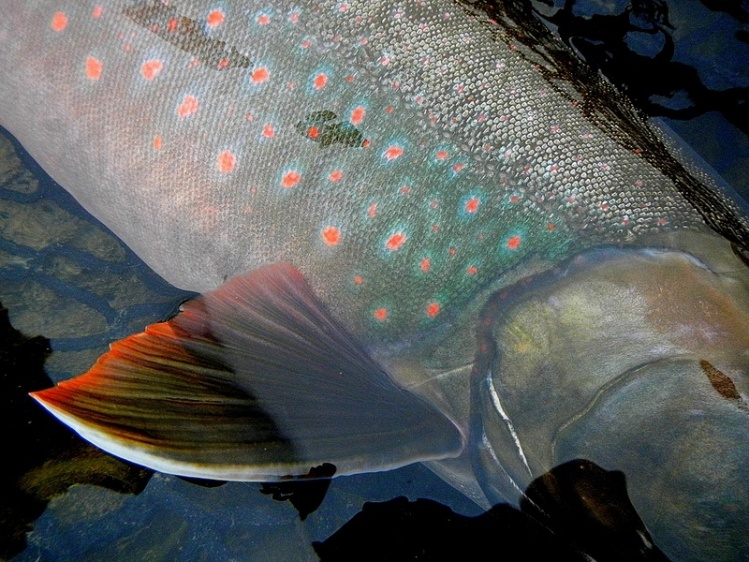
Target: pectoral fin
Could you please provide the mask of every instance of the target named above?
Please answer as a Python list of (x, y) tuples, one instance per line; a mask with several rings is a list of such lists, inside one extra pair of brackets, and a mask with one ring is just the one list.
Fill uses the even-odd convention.
[(458, 429), (434, 407), (396, 385), (355, 340), (325, 309), (300, 273), (287, 264), (262, 267), (184, 305), (182, 312), (170, 321), (150, 326), (143, 332), (116, 343), (86, 374), (32, 396), (51, 412), (101, 449), (157, 470), (191, 477), (262, 481), (306, 475), (313, 466), (332, 462), (338, 475), (389, 469), (423, 460), (455, 456), (463, 446)]

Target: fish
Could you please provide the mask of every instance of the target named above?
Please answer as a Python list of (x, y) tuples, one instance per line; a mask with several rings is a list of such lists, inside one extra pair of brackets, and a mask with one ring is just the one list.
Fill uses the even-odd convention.
[(87, 374), (33, 396), (53, 414), (102, 449), (157, 470), (189, 477), (257, 481), (303, 478), (325, 463), (334, 464), (336, 476), (386, 470), (421, 461), (481, 506), (520, 502), (527, 484), (554, 467), (580, 457), (625, 474), (633, 503), (658, 545), (670, 556), (733, 561), (747, 554), (747, 359), (749, 348), (748, 212), (711, 173), (693, 162), (668, 132), (649, 125), (625, 97), (578, 62), (531, 18), (502, 5), (438, 0), (407, 2), (209, 2), (12, 0), (0, 26), (0, 120), (59, 183), (168, 282), (204, 295), (183, 305), (180, 315), (115, 344)]

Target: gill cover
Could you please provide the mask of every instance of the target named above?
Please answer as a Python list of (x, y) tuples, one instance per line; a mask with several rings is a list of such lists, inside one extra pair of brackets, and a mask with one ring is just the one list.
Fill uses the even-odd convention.
[(527, 279), (495, 295), (483, 311), (484, 329), (479, 338), (482, 350), (473, 381), (472, 427), (475, 455), (473, 463), (484, 491), (491, 501), (518, 501), (530, 481), (556, 466), (574, 459), (587, 459), (608, 470), (623, 471), (632, 501), (658, 546), (675, 559), (745, 560), (749, 552), (749, 484), (746, 479), (749, 451), (749, 271), (732, 253), (729, 244), (707, 236), (698, 239), (701, 259), (682, 251), (650, 249), (607, 249), (588, 252), (536, 279)]

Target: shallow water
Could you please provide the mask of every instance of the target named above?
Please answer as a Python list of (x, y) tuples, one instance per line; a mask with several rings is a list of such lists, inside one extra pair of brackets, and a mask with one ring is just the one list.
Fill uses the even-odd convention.
[[(278, 502), (259, 492), (259, 484), (230, 483), (210, 489), (169, 476), (154, 473), (140, 494), (125, 494), (89, 484), (78, 484), (51, 499), (26, 536), (28, 545), (15, 560), (128, 560), (318, 560), (310, 543), (326, 539), (361, 510), (364, 501), (383, 501), (399, 496), (436, 499), (465, 515), (479, 515), (480, 509), (419, 464), (396, 471), (334, 480), (320, 508), (303, 521), (289, 502)], [(0, 300), (8, 310), (12, 325), (25, 334), (49, 337), (52, 352), (45, 363), (46, 372), (55, 383), (87, 370), (109, 343), (170, 316), (189, 294), (168, 286), (47, 176), (3, 136), (0, 144)], [(669, 2), (670, 34), (677, 42), (674, 58), (698, 70), (702, 85), (716, 91), (742, 87), (747, 100), (749, 56), (747, 7), (734, 2), (735, 11), (746, 16), (744, 23), (726, 12), (712, 12), (700, 4)], [(749, 146), (747, 109), (727, 115), (715, 109), (718, 97), (701, 98), (702, 108), (711, 110), (685, 121), (669, 121), (669, 125), (696, 150), (745, 198), (749, 200)], [(32, 462), (22, 473), (33, 475), (33, 482), (59, 479), (63, 469), (69, 482), (91, 481), (91, 474), (108, 475), (120, 469), (135, 481), (148, 478), (133, 469), (99, 465), (93, 459), (84, 469), (60, 458), (57, 450), (43, 466)], [(659, 44), (656, 34), (639, 32), (627, 36), (631, 49), (655, 56)], [(690, 105), (688, 87), (668, 99), (656, 92), (650, 99), (661, 103), (674, 115)], [(602, 3), (575, 3), (579, 13), (601, 13)], [(604, 10), (621, 10), (624, 3), (609, 3)]]

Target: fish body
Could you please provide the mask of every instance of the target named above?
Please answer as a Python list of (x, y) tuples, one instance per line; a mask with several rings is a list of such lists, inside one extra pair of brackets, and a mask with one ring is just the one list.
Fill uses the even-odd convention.
[[(181, 288), (208, 293), (172, 321), (119, 344), (84, 378), (38, 398), (57, 415), (103, 448), (159, 469), (192, 476), (260, 480), (304, 475), (315, 462), (335, 461), (339, 474), (385, 469), (422, 460), (480, 504), (518, 500), (532, 479), (561, 462), (583, 456), (624, 471), (640, 489), (637, 505), (654, 521), (701, 512), (676, 502), (666, 512), (646, 483), (650, 471), (661, 471), (674, 492), (687, 485), (671, 469), (693, 445), (694, 432), (681, 432), (698, 411), (715, 422), (710, 444), (695, 461), (705, 481), (739, 488), (737, 475), (746, 469), (746, 358), (749, 347), (749, 224), (745, 211), (708, 174), (673, 153), (665, 133), (649, 127), (625, 98), (576, 63), (531, 21), (501, 8), (480, 9), (469, 2), (301, 2), (115, 0), (94, 2), (12, 1), (0, 25), (0, 123), (11, 130), (50, 174), (165, 279)], [(149, 430), (134, 413), (132, 433), (111, 435), (91, 422), (91, 413), (115, 415), (102, 404), (120, 402), (137, 413), (141, 388), (166, 404), (200, 396), (204, 405), (198, 416), (175, 406), (170, 419), (188, 423), (188, 438), (165, 421), (160, 443), (138, 441)], [(671, 451), (655, 461), (636, 436), (655, 435), (665, 423), (679, 433), (651, 446)], [(171, 360), (183, 375), (176, 396), (152, 382)], [(736, 530), (748, 521), (744, 512), (736, 524), (718, 523), (716, 533), (732, 536), (727, 558), (748, 545)], [(142, 369), (136, 392), (106, 385), (133, 364)], [(608, 450), (605, 428), (633, 436), (626, 455)], [(215, 456), (196, 460), (188, 442), (199, 443)], [(679, 532), (667, 526), (655, 534), (679, 542)], [(256, 448), (255, 426), (262, 426), (263, 453)], [(339, 423), (341, 432), (321, 438), (321, 431)], [(211, 419), (228, 419), (226, 426), (212, 427)]]

